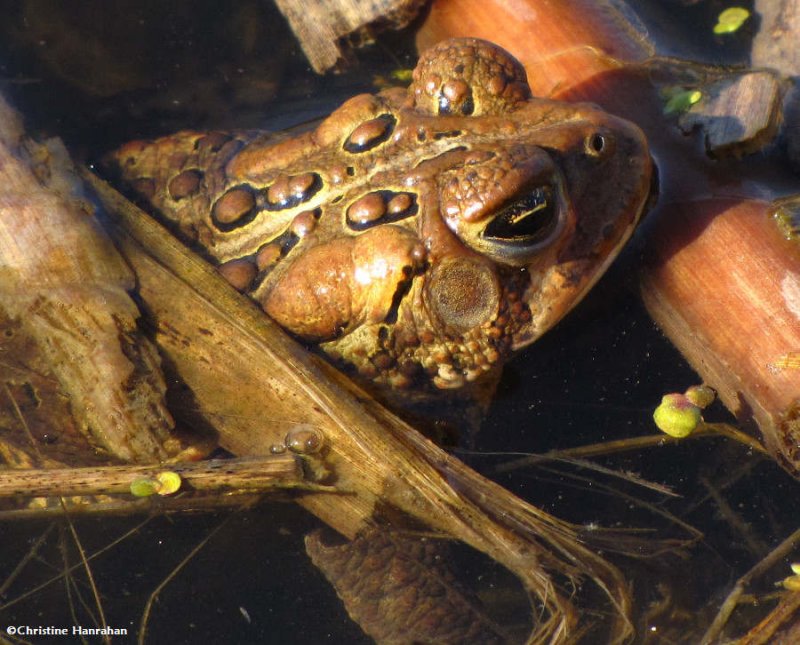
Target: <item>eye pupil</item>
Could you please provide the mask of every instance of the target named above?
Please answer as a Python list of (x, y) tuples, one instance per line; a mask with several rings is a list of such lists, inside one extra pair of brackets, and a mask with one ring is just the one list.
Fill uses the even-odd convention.
[(593, 151), (597, 153), (601, 153), (605, 147), (605, 139), (602, 134), (597, 133), (591, 136), (590, 142), (590, 146)]
[(522, 198), (510, 204), (498, 212), (482, 233), (484, 237), (511, 243), (515, 245), (529, 246), (547, 239), (553, 230), (557, 221), (557, 210), (554, 202), (551, 186), (541, 186), (534, 189)]

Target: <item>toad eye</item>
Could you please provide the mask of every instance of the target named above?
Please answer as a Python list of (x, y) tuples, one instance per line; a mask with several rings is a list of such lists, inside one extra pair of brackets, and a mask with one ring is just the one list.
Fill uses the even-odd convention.
[(493, 218), (483, 231), (483, 238), (500, 241), (518, 246), (530, 247), (547, 241), (550, 237), (558, 222), (558, 210), (554, 199), (552, 187), (548, 186), (540, 186), (535, 188), (523, 197), (502, 208)]
[(562, 232), (566, 218), (566, 211), (559, 199), (553, 186), (546, 184), (531, 188), (522, 196), (504, 206), (493, 215), (480, 234), (480, 250), (500, 262), (520, 266), (528, 263), (544, 248), (551, 244)]

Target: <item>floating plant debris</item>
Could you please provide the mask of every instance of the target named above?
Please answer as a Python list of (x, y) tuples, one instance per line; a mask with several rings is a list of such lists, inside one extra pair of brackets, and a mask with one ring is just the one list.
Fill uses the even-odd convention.
[(664, 115), (671, 115), (685, 112), (691, 108), (691, 106), (699, 102), (703, 95), (701, 91), (696, 89), (688, 89), (678, 86), (665, 88), (660, 92), (666, 101), (663, 110)]
[(181, 485), (181, 478), (178, 473), (171, 471), (161, 471), (153, 477), (140, 477), (132, 481), (130, 486), (130, 490), (133, 495), (137, 497), (148, 497), (157, 494), (162, 496), (172, 494), (178, 491)]
[(749, 18), (750, 13), (747, 9), (740, 7), (730, 7), (719, 14), (717, 23), (712, 30), (715, 35), (720, 35), (734, 33), (739, 30), (744, 23)]

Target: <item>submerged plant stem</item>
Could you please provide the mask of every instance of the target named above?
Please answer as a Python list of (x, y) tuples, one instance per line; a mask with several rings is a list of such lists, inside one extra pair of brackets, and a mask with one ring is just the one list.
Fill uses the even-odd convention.
[(146, 641), (147, 627), (152, 609), (160, 594), (163, 590), (213, 537), (230, 521), (234, 514), (231, 514), (222, 521), (203, 538), (175, 567), (153, 591), (149, 597), (145, 605), (140, 623), (139, 632), (137, 640), (138, 645), (144, 645)]

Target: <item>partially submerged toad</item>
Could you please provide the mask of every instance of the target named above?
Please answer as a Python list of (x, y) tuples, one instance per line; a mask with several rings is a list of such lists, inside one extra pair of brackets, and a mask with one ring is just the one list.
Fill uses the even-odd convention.
[(511, 351), (530, 344), (574, 306), (601, 275), (630, 236), (648, 198), (653, 169), (645, 138), (637, 127), (588, 104), (571, 104), (532, 97), (521, 65), (504, 50), (478, 39), (455, 39), (440, 43), (421, 57), (409, 90), (397, 88), (351, 98), (312, 131), (282, 140), (260, 133), (183, 132), (150, 142), (136, 141), (111, 155), (123, 181), (146, 199), (181, 237), (211, 259), (231, 284), (257, 301), (265, 312), (296, 337), (320, 348), (330, 357), (355, 369), (363, 379), (393, 391), (420, 392), (459, 388), (495, 371)]

